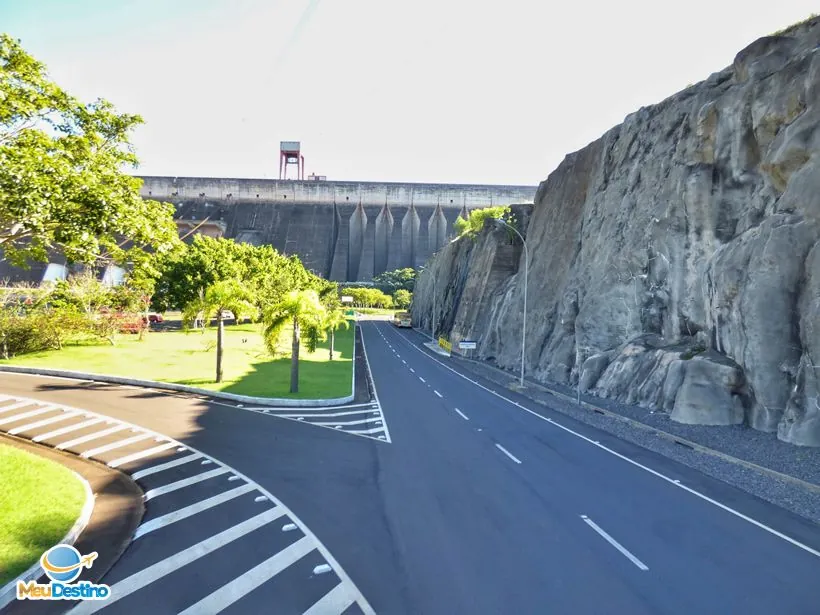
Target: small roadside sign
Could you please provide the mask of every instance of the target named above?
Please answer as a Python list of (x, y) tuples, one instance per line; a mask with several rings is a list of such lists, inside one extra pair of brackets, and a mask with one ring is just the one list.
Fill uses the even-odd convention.
[(341, 298), (341, 302), (344, 303), (352, 303), (353, 301), (353, 297), (351, 296), (342, 296)]
[(477, 342), (470, 340), (463, 340), (459, 342), (459, 350), (471, 350), (477, 348)]

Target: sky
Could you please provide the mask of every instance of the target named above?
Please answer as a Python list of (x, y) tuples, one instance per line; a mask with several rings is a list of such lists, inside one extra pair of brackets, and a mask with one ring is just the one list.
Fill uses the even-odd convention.
[(689, 0), (680, 3), (657, 0), (582, 1), (512, 0), (485, 3), (475, 0), (0, 0), (0, 30), (20, 39), (24, 47), (46, 65), (53, 80), (83, 101), (106, 98), (121, 111), (140, 114), (146, 122), (132, 134), (143, 175), (278, 178), (280, 141), (300, 140), (308, 174), (326, 175), (329, 180), (538, 185), (569, 153), (585, 146), (637, 109), (657, 102), (731, 64), (736, 53), (756, 39), (817, 13), (817, 0)]

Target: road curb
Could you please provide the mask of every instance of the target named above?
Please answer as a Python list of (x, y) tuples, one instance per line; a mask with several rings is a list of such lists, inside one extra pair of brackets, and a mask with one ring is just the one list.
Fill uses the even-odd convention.
[[(586, 409), (652, 433), (674, 443), (746, 468), (792, 484), (811, 492), (820, 494), (820, 486), (801, 479), (733, 456), (670, 433), (582, 400), (579, 405), (577, 397), (570, 396), (555, 390), (543, 384), (527, 381), (526, 387), (538, 389), (548, 394)], [(455, 358), (466, 363), (473, 363), (503, 375), (508, 378), (513, 376), (496, 367), (476, 360), (459, 356)], [(531, 397), (518, 387), (513, 388), (506, 384), (492, 380), (497, 384), (520, 394), (541, 405), (548, 405), (544, 402)], [(559, 408), (552, 408), (560, 412)]]
[[(96, 462), (84, 459), (76, 455), (59, 451), (49, 446), (35, 443), (25, 438), (3, 433), (0, 442), (62, 465), (78, 477), (84, 487), (86, 499), (78, 518), (63, 538), (54, 544), (68, 544), (76, 547), (83, 553), (97, 550), (100, 554), (99, 565), (95, 566), (95, 571), (91, 580), (97, 583), (122, 554), (122, 549), (112, 543), (111, 536), (102, 541), (96, 540), (88, 534), (87, 530), (94, 534), (101, 525), (100, 521), (95, 521), (93, 517), (101, 501), (103, 510), (100, 514), (106, 517), (105, 508), (119, 496), (106, 492), (95, 493), (90, 483), (109, 485), (112, 481), (108, 478), (100, 481), (100, 470), (107, 476), (113, 474), (124, 484), (130, 485), (129, 489), (133, 489), (134, 504), (139, 503), (140, 517), (142, 509), (142, 491), (128, 476), (117, 470), (102, 466)], [(0, 611), (14, 613), (34, 606), (27, 601), (15, 602), (17, 581), (27, 582), (46, 577), (38, 560), (27, 570), (0, 589)], [(123, 548), (129, 543), (132, 535), (132, 524), (126, 523), (113, 537), (127, 535), (127, 541), (119, 540)], [(91, 481), (80, 473), (85, 471), (79, 468), (88, 468), (87, 473)], [(51, 608), (60, 606), (55, 602), (47, 606)], [(102, 524), (108, 525), (107, 519)]]
[(57, 377), (125, 385), (187, 393), (217, 399), (265, 406), (288, 407), (327, 407), (347, 404), (353, 401), (355, 397), (355, 378), (356, 374), (355, 357), (355, 330), (354, 333), (354, 350), (352, 360), (351, 394), (343, 397), (324, 399), (300, 399), (247, 396), (208, 390), (184, 385), (116, 376), (47, 368), (40, 368), (6, 365), (0, 365), (0, 372), (4, 372)]

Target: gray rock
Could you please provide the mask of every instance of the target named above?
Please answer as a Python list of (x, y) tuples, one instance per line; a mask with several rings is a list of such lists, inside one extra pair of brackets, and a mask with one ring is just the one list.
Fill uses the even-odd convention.
[[(820, 446), (820, 223), (820, 18), (815, 18), (777, 35), (756, 41), (738, 54), (733, 65), (653, 106), (640, 109), (587, 147), (571, 154), (540, 184), (532, 211), (521, 215), (529, 249), (526, 366), (529, 377), (584, 389), (601, 396), (671, 413), (678, 420), (719, 424), (744, 423), (795, 444)], [(515, 369), (520, 361), (523, 302), (524, 251), (502, 231), (487, 229), (477, 237), (450, 242), (431, 260), (417, 282), (412, 312), (423, 322), (431, 320), (435, 293), (436, 319), (445, 335), (479, 340), (478, 357), (492, 357), (500, 367)]]

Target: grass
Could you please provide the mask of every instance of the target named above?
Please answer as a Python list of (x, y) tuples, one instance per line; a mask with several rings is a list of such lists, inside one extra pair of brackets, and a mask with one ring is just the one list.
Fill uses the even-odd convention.
[(392, 315), (397, 311), (403, 311), (396, 309), (372, 308), (345, 308), (348, 309), (352, 309), (360, 313), (365, 314)]
[(70, 470), (58, 464), (7, 445), (0, 445), (0, 587), (22, 573), (38, 560), (42, 553), (59, 542), (73, 525), (79, 516), (85, 501), (85, 493), (82, 484)]
[(66, 345), (62, 350), (26, 354), (0, 363), (32, 367), (64, 369), (181, 384), (230, 393), (263, 397), (332, 398), (350, 395), (354, 338), (352, 322), (350, 328), (337, 330), (333, 362), (328, 360), (329, 341), (322, 343), (315, 353), (309, 354), (303, 346), (300, 352), (299, 394), (290, 394), (290, 328), (284, 331), (280, 347), (285, 354), (272, 358), (265, 348), (259, 324), (230, 325), (225, 327), (223, 367), (223, 383), (215, 384), (216, 327), (205, 330), (149, 332), (141, 343), (136, 336), (120, 335), (116, 346), (93, 344)]

